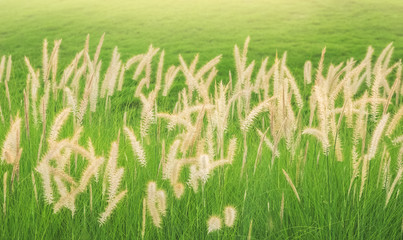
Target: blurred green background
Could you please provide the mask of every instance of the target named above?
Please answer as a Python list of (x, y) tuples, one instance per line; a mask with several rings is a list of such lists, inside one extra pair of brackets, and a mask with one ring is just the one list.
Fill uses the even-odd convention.
[[(126, 0), (117, 1), (96, 0), (42, 0), (1, 0), (0, 5), (0, 54), (13, 54), (15, 74), (25, 80), (26, 71), (23, 60), (25, 54), (39, 67), (41, 62), (41, 46), (44, 38), (50, 40), (63, 39), (60, 56), (62, 64), (67, 64), (75, 54), (83, 47), (86, 35), (91, 34), (90, 46), (94, 52), (100, 36), (105, 32), (106, 34), (102, 55), (109, 57), (114, 46), (118, 46), (124, 61), (134, 54), (145, 52), (149, 44), (165, 49), (167, 63), (178, 64), (178, 54), (182, 54), (187, 59), (192, 58), (196, 53), (200, 53), (202, 62), (222, 53), (223, 58), (219, 66), (222, 76), (226, 76), (229, 68), (233, 68), (233, 44), (242, 44), (248, 34), (251, 38), (249, 57), (259, 61), (266, 56), (273, 58), (276, 52), (288, 51), (288, 66), (298, 73), (307, 59), (318, 61), (322, 47), (327, 47), (327, 58), (336, 64), (351, 57), (362, 58), (368, 46), (372, 45), (378, 54), (388, 43), (394, 42), (396, 59), (403, 55), (403, 1), (399, 0), (376, 1), (372, 0), (308, 0), (304, 1), (290, 0), (279, 1), (267, 0)], [(15, 71), (17, 67), (25, 70), (23, 75)]]

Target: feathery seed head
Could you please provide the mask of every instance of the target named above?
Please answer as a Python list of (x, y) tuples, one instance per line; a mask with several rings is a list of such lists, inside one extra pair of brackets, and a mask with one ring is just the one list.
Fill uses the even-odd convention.
[(231, 227), (234, 225), (236, 218), (236, 209), (232, 206), (227, 206), (224, 210), (224, 222), (226, 226)]
[(212, 216), (208, 219), (207, 224), (207, 229), (208, 233), (209, 233), (220, 230), (222, 226), (221, 219), (220, 217), (216, 216)]

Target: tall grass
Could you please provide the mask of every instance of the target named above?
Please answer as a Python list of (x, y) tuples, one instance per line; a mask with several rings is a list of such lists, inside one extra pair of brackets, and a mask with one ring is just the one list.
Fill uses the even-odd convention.
[[(1, 128), (3, 143), (0, 172), (3, 176), (3, 237), (27, 236), (25, 232), (16, 236), (14, 222), (29, 214), (33, 219), (42, 216), (39, 222), (27, 219), (23, 225), (35, 230), (35, 237), (78, 237), (84, 231), (96, 238), (202, 238), (207, 237), (238, 238), (379, 238), (390, 239), (402, 237), (403, 209), (401, 203), (403, 156), (401, 96), (403, 92), (401, 77), (402, 62), (392, 62), (393, 45), (389, 45), (374, 59), (371, 46), (363, 60), (350, 59), (337, 65), (327, 64), (325, 48), (317, 67), (308, 60), (303, 67), (304, 79), (296, 79), (287, 65), (287, 53), (270, 61), (268, 57), (260, 61), (248, 59), (249, 37), (242, 47), (234, 46), (235, 71), (230, 71), (227, 79), (216, 78), (221, 54), (202, 65), (197, 54), (191, 62), (179, 56), (178, 66), (164, 66), (165, 51), (151, 45), (145, 53), (123, 60), (116, 46), (105, 72), (100, 57), (104, 36), (99, 40), (94, 56), (90, 55), (88, 35), (83, 48), (66, 66), (59, 66), (61, 40), (56, 40), (50, 52), (48, 40), (44, 40), (42, 64), (32, 62), (26, 57), (27, 74), (25, 86), (20, 87), (25, 99), (17, 99), (9, 94), (8, 83), (12, 81), (12, 59), (3, 55), (0, 65), (1, 96), (1, 118), (4, 124)], [(46, 222), (68, 223), (64, 230), (57, 230), (52, 223), (49, 228), (40, 225)], [(120, 96), (132, 95), (132, 101), (121, 103)]]

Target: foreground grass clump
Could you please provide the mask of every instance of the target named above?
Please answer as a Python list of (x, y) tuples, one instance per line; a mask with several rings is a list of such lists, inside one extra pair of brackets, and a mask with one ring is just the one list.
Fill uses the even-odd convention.
[[(43, 42), (42, 64), (31, 62), (28, 55), (24, 60), (27, 68), (26, 85), (21, 87), (23, 99), (14, 98), (10, 93), (12, 58), (4, 56), (0, 62), (1, 92), (1, 136), (4, 140), (2, 151), (3, 198), (2, 237), (28, 237), (25, 232), (19, 233), (13, 224), (17, 222), (36, 233), (35, 237), (57, 237), (66, 238), (88, 236), (99, 238), (197, 238), (210, 237), (233, 238), (359, 238), (400, 238), (403, 231), (402, 207), (403, 141), (402, 129), (403, 107), (400, 103), (403, 92), (401, 61), (392, 62), (393, 45), (388, 45), (375, 60), (371, 46), (362, 61), (351, 59), (337, 65), (325, 66), (325, 48), (316, 67), (308, 60), (304, 66), (304, 80), (296, 80), (287, 64), (287, 54), (257, 61), (247, 59), (249, 37), (242, 48), (234, 46), (235, 71), (230, 71), (226, 79), (217, 79), (221, 54), (202, 65), (197, 54), (190, 62), (179, 55), (179, 65), (164, 66), (165, 52), (151, 45), (145, 53), (123, 60), (116, 46), (104, 73), (100, 56), (104, 37), (100, 39), (94, 54), (90, 54), (88, 35), (83, 48), (61, 72), (58, 62), (61, 40), (55, 41), (51, 52), (47, 40)], [(122, 101), (122, 96), (133, 96), (131, 101)]]

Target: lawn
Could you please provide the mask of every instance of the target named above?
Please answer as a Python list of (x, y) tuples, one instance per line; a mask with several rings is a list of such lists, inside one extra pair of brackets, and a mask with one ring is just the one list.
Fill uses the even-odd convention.
[[(357, 60), (357, 65), (365, 58), (369, 45), (375, 49), (372, 64), (388, 44), (393, 42), (394, 51), (389, 67), (403, 57), (403, 1), (395, 0), (378, 1), (372, 0), (334, 1), (214, 0), (123, 0), (119, 1), (93, 0), (42, 0), (0, 0), (0, 55), (12, 55), (12, 70), (9, 84), (11, 113), (4, 79), (0, 84), (0, 106), (5, 119), (0, 126), (0, 145), (4, 141), (11, 125), (9, 119), (21, 116), (21, 155), (18, 180), (12, 184), (8, 179), (7, 190), (2, 183), (0, 190), (7, 193), (7, 199), (1, 193), (0, 200), (6, 207), (0, 215), (0, 239), (141, 239), (143, 230), (143, 199), (147, 197), (147, 183), (155, 180), (158, 188), (166, 191), (167, 207), (160, 228), (154, 226), (152, 216), (147, 212), (143, 239), (403, 239), (403, 186), (401, 176), (403, 147), (393, 143), (403, 132), (403, 121), (398, 122), (393, 137), (382, 135), (374, 156), (370, 159), (363, 194), (359, 193), (366, 160), (371, 153), (363, 154), (372, 149), (376, 131), (381, 129), (383, 102), (377, 121), (367, 120), (367, 143), (361, 139), (357, 145), (363, 146), (359, 175), (350, 194), (349, 188), (354, 166), (353, 154), (356, 146), (354, 128), (358, 127), (358, 112), (354, 117), (354, 127), (348, 126), (348, 119), (337, 122), (337, 136), (343, 143), (343, 161), (337, 161), (336, 147), (331, 140), (328, 155), (323, 149), (324, 145), (313, 136), (302, 133), (304, 129), (321, 125), (319, 116), (310, 123), (310, 97), (315, 94), (313, 84), (304, 83), (304, 65), (307, 60), (312, 62), (313, 79), (319, 66), (322, 49), (326, 47), (323, 75), (327, 75), (330, 64), (346, 63), (351, 57)], [(47, 203), (40, 173), (35, 169), (52, 144), (45, 140), (57, 115), (71, 103), (63, 90), (51, 93), (47, 108), (45, 125), (34, 122), (34, 113), (29, 110), (29, 136), (26, 127), (24, 104), (24, 90), (29, 72), (24, 57), (28, 57), (34, 69), (42, 69), (42, 48), (44, 39), (48, 39), (50, 56), (54, 40), (62, 39), (58, 58), (57, 81), (63, 77), (63, 71), (84, 47), (89, 33), (89, 57), (94, 57), (99, 40), (105, 32), (105, 38), (99, 58), (102, 62), (100, 73), (101, 85), (116, 45), (123, 63), (135, 55), (147, 53), (150, 44), (159, 49), (152, 62), (151, 87), (144, 92), (147, 96), (156, 85), (155, 80), (161, 50), (165, 51), (163, 73), (171, 65), (180, 66), (179, 54), (188, 65), (199, 54), (198, 68), (222, 53), (220, 61), (216, 66), (218, 72), (208, 90), (212, 99), (219, 82), (229, 83), (229, 71), (234, 81), (229, 94), (238, 79), (234, 50), (235, 44), (242, 49), (245, 39), (250, 36), (246, 65), (256, 60), (251, 82), (257, 78), (260, 65), (267, 55), (270, 67), (287, 52), (286, 65), (295, 78), (304, 106), (299, 108), (293, 94), (292, 106), (287, 110), (294, 111), (296, 124), (291, 150), (287, 138), (279, 140), (277, 150), (281, 155), (273, 157), (274, 150), (263, 145), (256, 128), (264, 132), (275, 120), (267, 112), (259, 115), (245, 133), (242, 123), (250, 110), (231, 110), (224, 138), (225, 157), (231, 138), (237, 138), (237, 147), (233, 162), (213, 170), (204, 186), (195, 193), (188, 184), (179, 200), (170, 180), (164, 179), (161, 163), (184, 128), (176, 127), (169, 131), (166, 118), (158, 117), (145, 136), (140, 137), (143, 103), (134, 93), (141, 78), (133, 82), (134, 67), (126, 71), (122, 91), (117, 91), (108, 98), (99, 98), (96, 112), (87, 111), (79, 125), (75, 113), (70, 115), (60, 133), (59, 139), (70, 138), (81, 124), (83, 129), (78, 143), (86, 148), (90, 137), (97, 156), (104, 156), (104, 162), (108, 160), (112, 142), (118, 141), (119, 151), (117, 166), (125, 169), (118, 192), (128, 190), (106, 223), (100, 226), (99, 217), (107, 205), (109, 195), (104, 193), (107, 170), (98, 182), (91, 178), (90, 185), (75, 200), (75, 214), (65, 207), (55, 214), (54, 204)], [(179, 73), (167, 97), (159, 94), (155, 102), (159, 113), (172, 113), (182, 88), (188, 89), (186, 74)], [(207, 233), (207, 219), (213, 215), (221, 215), (227, 205), (235, 206), (237, 214), (234, 226)], [(144, 168), (138, 161), (123, 128), (125, 124), (133, 129), (145, 150), (148, 165)], [(77, 182), (89, 162), (76, 154), (69, 157), (68, 172)], [(387, 110), (389, 123), (396, 112), (400, 111), (403, 97), (392, 93)], [(344, 118), (345, 95), (334, 99), (335, 106), (344, 112), (333, 119)], [(1, 180), (7, 171), (10, 179), (13, 166), (3, 161), (0, 165)], [(355, 93), (353, 100), (361, 98), (367, 89), (373, 98), (374, 93), (363, 84)], [(209, 121), (207, 117), (199, 123), (204, 127), (199, 136), (208, 138)], [(251, 95), (250, 108), (256, 107), (262, 101), (260, 93)], [(185, 183), (192, 170), (185, 166), (178, 179)], [(398, 67), (385, 78), (392, 88)], [(188, 157), (198, 151), (198, 146), (195, 142), (183, 156)], [(197, 113), (204, 113), (204, 108), (193, 113), (190, 118), (197, 127)], [(84, 95), (84, 76), (75, 95)], [(387, 99), (390, 91), (386, 88), (379, 92), (379, 98)], [(385, 199), (393, 185), (392, 197), (385, 208)], [(278, 132), (269, 129), (267, 135), (271, 140)], [(216, 138), (216, 156), (222, 150)], [(275, 95), (276, 87), (270, 86), (270, 95)], [(41, 80), (40, 96), (46, 91)], [(190, 97), (190, 104), (199, 103)], [(284, 118), (285, 125), (291, 119)]]

